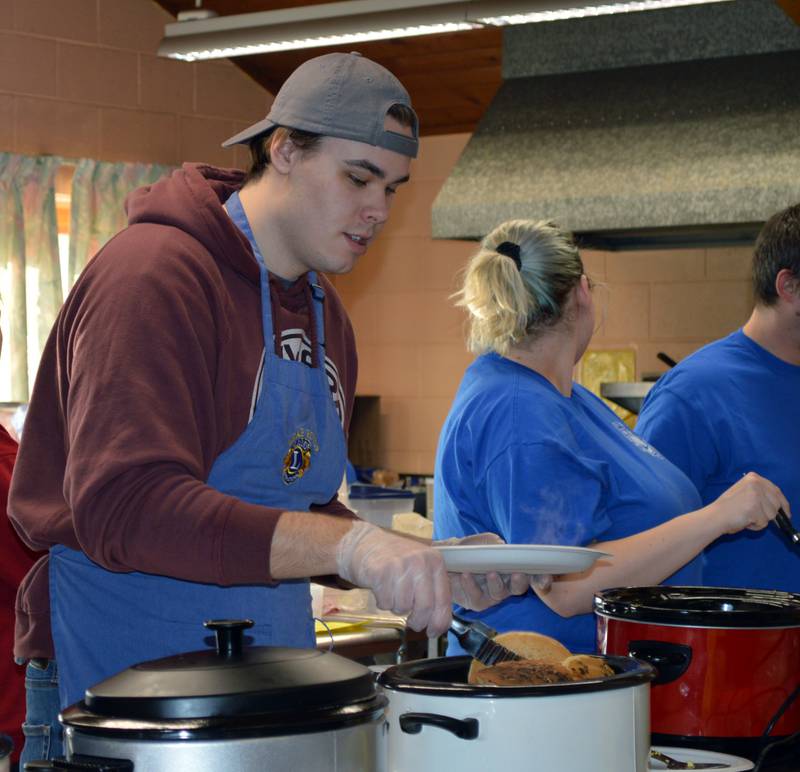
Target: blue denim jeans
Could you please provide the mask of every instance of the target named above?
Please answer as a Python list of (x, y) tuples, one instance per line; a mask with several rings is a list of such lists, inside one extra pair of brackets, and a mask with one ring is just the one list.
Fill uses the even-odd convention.
[(25, 738), (25, 742), (20, 758), (20, 770), (24, 769), (25, 762), (37, 760), (50, 760), (63, 754), (62, 728), (58, 720), (60, 707), (58, 687), (58, 672), (55, 660), (30, 660), (27, 665), (25, 682), (26, 690), (26, 719), (22, 727)]

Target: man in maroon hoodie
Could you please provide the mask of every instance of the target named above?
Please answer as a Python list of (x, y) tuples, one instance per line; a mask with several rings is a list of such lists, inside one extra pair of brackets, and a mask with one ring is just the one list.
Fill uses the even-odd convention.
[(528, 588), (528, 577), (449, 575), (437, 549), (358, 520), (335, 497), (346, 465), (345, 435), (355, 394), (356, 360), (353, 330), (340, 300), (323, 274), (349, 272), (385, 224), (396, 189), (406, 181), (418, 146), (417, 119), (404, 88), (386, 69), (356, 54), (331, 54), (306, 61), (284, 84), (265, 119), (224, 143), (247, 142), (253, 159), (249, 174), (190, 164), (127, 199), (129, 223), (88, 265), (67, 299), (47, 343), (36, 380), (11, 491), (10, 516), (30, 547), (50, 550), (29, 574), (17, 598), (16, 656), (58, 661), (61, 707), (81, 699), (86, 688), (137, 662), (204, 647), (203, 619), (252, 617), (255, 644), (314, 646), (308, 577), (334, 574), (374, 592), (379, 606), (407, 616), (410, 627), (438, 636), (449, 627), (451, 602), (480, 609)]

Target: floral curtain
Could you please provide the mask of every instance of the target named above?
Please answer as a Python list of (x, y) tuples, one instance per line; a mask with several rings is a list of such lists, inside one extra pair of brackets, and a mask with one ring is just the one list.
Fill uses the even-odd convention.
[(0, 152), (0, 293), (3, 305), (0, 321), (4, 340), (0, 357), (0, 401), (26, 402), (32, 386), (40, 355), (63, 298), (60, 271), (55, 200), (55, 172), (63, 160), (57, 157), (33, 157)]
[(88, 261), (110, 238), (128, 224), (124, 203), (127, 194), (139, 187), (150, 184), (172, 171), (173, 167), (153, 164), (111, 163), (82, 158), (77, 164), (72, 183), (69, 257), (68, 262), (68, 282), (71, 287)]
[[(0, 152), (0, 327), (4, 338), (0, 356), (0, 402), (28, 402), (43, 348), (64, 298), (89, 260), (112, 236), (126, 225), (125, 198), (134, 188), (153, 183), (174, 167), (146, 164), (110, 163), (87, 159), (72, 161), (53, 156), (33, 157)], [(72, 185), (69, 242), (69, 254), (60, 257), (55, 192), (56, 172), (62, 164), (76, 167)], [(66, 283), (62, 287), (62, 267)]]

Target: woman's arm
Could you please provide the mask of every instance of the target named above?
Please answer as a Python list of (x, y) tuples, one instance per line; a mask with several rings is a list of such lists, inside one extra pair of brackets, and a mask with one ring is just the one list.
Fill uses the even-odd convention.
[(781, 506), (789, 513), (789, 504), (778, 487), (755, 473), (749, 473), (708, 506), (674, 518), (656, 527), (622, 539), (591, 544), (593, 548), (610, 553), (612, 557), (598, 561), (591, 569), (581, 573), (555, 577), (550, 589), (546, 591), (534, 587), (534, 591), (553, 611), (565, 617), (591, 612), (594, 593), (610, 587), (658, 584), (690, 561), (718, 537), (745, 529), (758, 530), (765, 528)]

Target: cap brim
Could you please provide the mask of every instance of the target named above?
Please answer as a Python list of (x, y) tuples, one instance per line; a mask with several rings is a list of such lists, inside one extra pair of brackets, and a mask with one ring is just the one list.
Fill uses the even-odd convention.
[(274, 129), (277, 125), (267, 118), (265, 118), (233, 136), (222, 143), (222, 147), (226, 148), (236, 144), (240, 144), (245, 143), (257, 136), (264, 134)]

